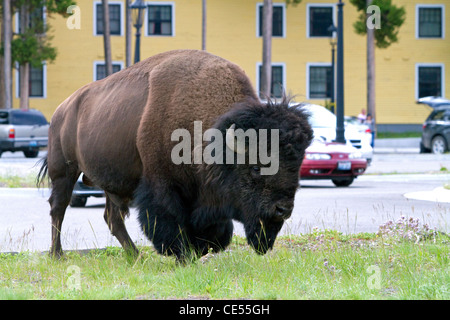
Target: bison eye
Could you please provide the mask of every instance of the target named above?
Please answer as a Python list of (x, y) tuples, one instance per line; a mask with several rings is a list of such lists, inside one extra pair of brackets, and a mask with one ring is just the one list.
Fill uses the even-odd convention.
[(256, 175), (260, 175), (261, 169), (260, 167), (255, 165), (256, 166), (252, 166), (251, 169), (252, 174)]

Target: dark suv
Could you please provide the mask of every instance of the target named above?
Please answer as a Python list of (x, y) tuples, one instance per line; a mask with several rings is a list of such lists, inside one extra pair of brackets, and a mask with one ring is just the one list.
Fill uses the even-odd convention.
[(37, 157), (40, 148), (47, 147), (48, 143), (48, 134), (49, 124), (43, 114), (39, 110), (5, 109), (0, 109), (0, 155), (5, 151), (9, 151), (13, 152), (18, 151), (22, 151), (27, 158), (33, 158)]
[(433, 110), (424, 123), (422, 128), (422, 137), (420, 145), (420, 149), (421, 153), (430, 152), (437, 154), (441, 154), (449, 151), (450, 144), (450, 100), (434, 97), (426, 97), (418, 100), (418, 103), (426, 104), (434, 109)]

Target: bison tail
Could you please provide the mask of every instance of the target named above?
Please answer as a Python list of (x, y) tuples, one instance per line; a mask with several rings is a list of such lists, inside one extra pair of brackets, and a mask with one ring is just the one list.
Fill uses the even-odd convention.
[[(36, 166), (41, 165), (41, 167), (38, 173), (36, 180), (36, 184), (37, 188), (40, 188), (45, 182), (44, 180), (47, 176), (47, 182), (49, 182), (48, 173), (48, 163), (47, 156), (45, 156), (45, 157), (39, 160), (36, 164)], [(48, 183), (49, 185), (51, 184), (49, 183)]]

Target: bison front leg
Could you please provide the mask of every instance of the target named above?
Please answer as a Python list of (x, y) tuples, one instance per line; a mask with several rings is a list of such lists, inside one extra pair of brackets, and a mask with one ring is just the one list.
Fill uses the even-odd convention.
[(211, 248), (215, 253), (225, 249), (230, 244), (233, 233), (232, 211), (228, 210), (223, 210), (212, 208), (201, 207), (194, 210), (191, 216), (190, 229), (189, 235), (192, 243), (197, 252), (202, 255), (206, 254)]
[(135, 202), (139, 210), (139, 222), (144, 233), (154, 246), (158, 253), (165, 255), (174, 255), (180, 263), (186, 261), (191, 254), (191, 247), (189, 243), (189, 238), (186, 232), (186, 221), (188, 214), (186, 207), (177, 191), (173, 188), (169, 186), (163, 181), (159, 181), (151, 182), (143, 178), (135, 193)]
[(154, 247), (159, 254), (171, 256), (172, 255), (176, 257), (177, 261), (183, 263), (190, 258), (192, 252), (188, 237), (185, 228), (181, 225), (175, 222), (173, 218), (164, 214), (158, 214), (151, 210), (147, 209), (145, 214), (146, 216), (145, 221), (143, 224), (142, 214), (140, 214), (141, 225), (145, 234), (152, 243)]
[(139, 252), (134, 243), (130, 237), (125, 226), (124, 219), (128, 216), (129, 212), (127, 203), (121, 199), (111, 194), (107, 194), (106, 199), (106, 205), (105, 209), (104, 218), (111, 232), (118, 240), (126, 252), (137, 256)]

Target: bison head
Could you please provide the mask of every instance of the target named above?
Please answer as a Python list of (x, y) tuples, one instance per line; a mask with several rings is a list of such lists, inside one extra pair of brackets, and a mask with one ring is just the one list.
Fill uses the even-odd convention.
[(313, 136), (311, 128), (308, 122), (308, 116), (299, 108), (289, 107), (289, 101), (285, 99), (280, 103), (269, 102), (263, 105), (258, 101), (248, 101), (238, 104), (230, 111), (219, 118), (213, 127), (222, 132), (225, 142), (222, 149), (218, 151), (223, 153), (223, 164), (202, 165), (200, 171), (204, 178), (203, 185), (203, 192), (211, 206), (233, 208), (232, 218), (243, 223), (248, 243), (260, 254), (265, 254), (273, 245), (277, 235), (286, 219), (290, 217), (293, 209), (294, 199), (298, 186), (298, 173), (304, 156), (305, 150), (309, 145)]

